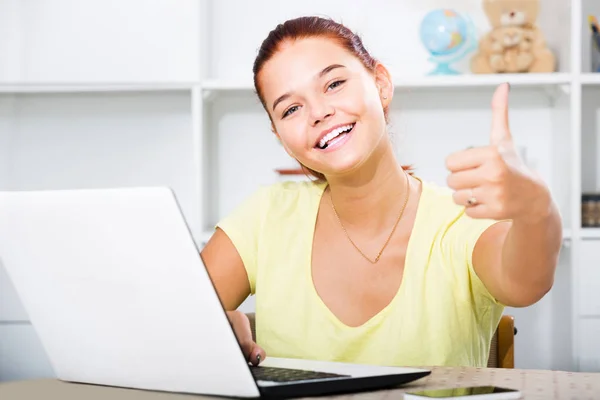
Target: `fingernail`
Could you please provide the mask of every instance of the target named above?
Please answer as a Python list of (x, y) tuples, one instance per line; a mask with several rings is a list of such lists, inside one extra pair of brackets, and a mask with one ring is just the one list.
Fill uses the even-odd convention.
[(257, 365), (260, 364), (261, 357), (260, 354), (257, 354), (256, 358), (257, 364)]

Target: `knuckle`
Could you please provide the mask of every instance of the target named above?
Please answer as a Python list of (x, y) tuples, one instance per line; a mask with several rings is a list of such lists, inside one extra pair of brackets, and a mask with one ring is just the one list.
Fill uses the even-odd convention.
[(447, 185), (451, 188), (455, 188), (456, 184), (456, 178), (454, 174), (451, 174), (447, 177), (446, 182), (447, 180)]
[(445, 161), (446, 168), (450, 170), (454, 170), (456, 165), (455, 157), (451, 155), (452, 156), (448, 156)]
[(454, 192), (452, 195), (454, 202), (459, 204), (460, 202), (460, 194), (458, 192)]
[(490, 182), (495, 183), (499, 183), (504, 181), (507, 175), (507, 170), (502, 163), (495, 162), (490, 169), (490, 173), (488, 174)]
[(497, 217), (501, 216), (505, 214), (507, 208), (504, 202), (499, 199), (501, 198), (497, 198), (497, 200), (493, 202), (492, 206), (490, 208), (494, 216)]
[(500, 148), (497, 146), (491, 146), (489, 147), (488, 148), (488, 156), (490, 159), (498, 161), (502, 159), (502, 154)]

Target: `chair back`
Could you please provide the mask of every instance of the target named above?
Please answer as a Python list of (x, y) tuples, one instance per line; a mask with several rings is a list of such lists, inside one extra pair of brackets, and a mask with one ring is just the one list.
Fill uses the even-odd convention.
[(490, 368), (514, 368), (514, 338), (516, 331), (514, 324), (514, 317), (509, 315), (503, 315), (491, 342), (489, 357), (487, 366)]

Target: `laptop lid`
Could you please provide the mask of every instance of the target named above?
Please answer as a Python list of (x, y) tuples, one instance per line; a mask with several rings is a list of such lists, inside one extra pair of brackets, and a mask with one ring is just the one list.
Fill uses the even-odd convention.
[(46, 351), (57, 377), (61, 380), (146, 389), (245, 397), (259, 397), (258, 389), (203, 264), (172, 191), (167, 188), (119, 188), (16, 192), (0, 192), (0, 261), (4, 266)]

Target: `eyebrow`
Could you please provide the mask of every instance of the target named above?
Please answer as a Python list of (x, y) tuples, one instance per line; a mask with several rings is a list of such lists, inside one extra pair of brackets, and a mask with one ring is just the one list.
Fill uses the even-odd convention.
[[(316, 77), (321, 78), (333, 70), (339, 68), (345, 68), (345, 66), (340, 64), (332, 64), (323, 69)], [(287, 99), (291, 96), (291, 93), (287, 92), (275, 100), (273, 104), (272, 109), (274, 111), (277, 105), (281, 102)]]

